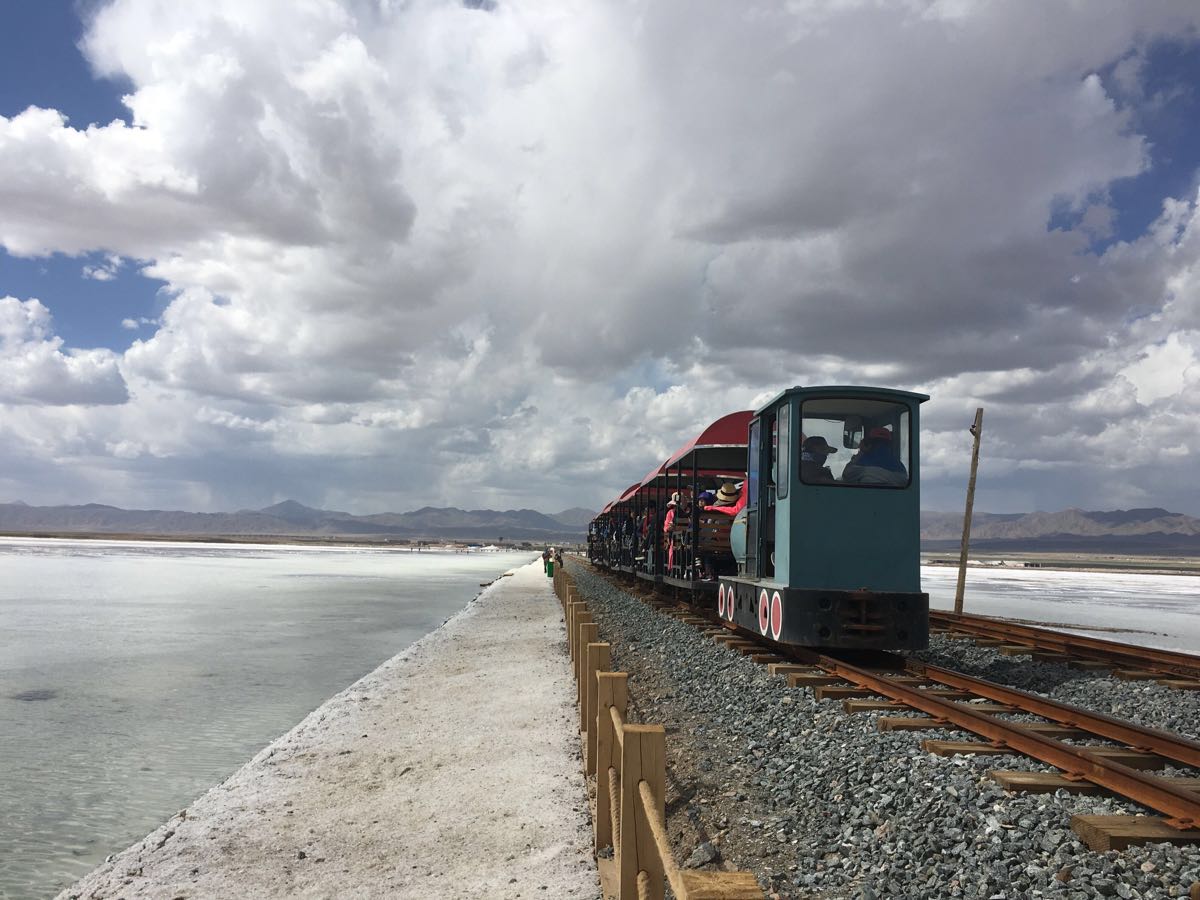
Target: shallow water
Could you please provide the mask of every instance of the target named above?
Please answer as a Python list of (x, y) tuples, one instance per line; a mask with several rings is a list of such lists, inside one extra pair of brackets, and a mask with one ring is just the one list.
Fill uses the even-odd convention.
[(478, 593), (480, 584), (534, 558), (531, 553), (449, 553), (345, 548), (0, 539), (0, 899), (50, 897), (114, 852), (131, 844), (233, 771), (317, 706), (444, 621)]

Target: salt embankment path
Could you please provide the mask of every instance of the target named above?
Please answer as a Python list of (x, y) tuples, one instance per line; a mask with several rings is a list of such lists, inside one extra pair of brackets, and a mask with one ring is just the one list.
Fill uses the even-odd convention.
[(137, 843), (118, 854), (58, 896), (64, 898), (340, 897), (437, 898), (598, 898), (599, 894), (579, 751), (574, 683), (564, 652), (565, 636), (560, 607), (539, 561), (497, 581), (447, 623), (321, 706), (225, 781)]

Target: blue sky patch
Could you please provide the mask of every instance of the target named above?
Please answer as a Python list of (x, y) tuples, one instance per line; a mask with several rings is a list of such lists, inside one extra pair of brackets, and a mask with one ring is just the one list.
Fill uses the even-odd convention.
[[(95, 253), (73, 258), (61, 254), (40, 258), (13, 257), (0, 247), (0, 295), (11, 295), (20, 300), (39, 299), (53, 314), (56, 332), (69, 347), (85, 349), (104, 347), (121, 353), (137, 339), (152, 335), (156, 326), (143, 320), (157, 320), (171, 298), (159, 291), (165, 283), (140, 274), (140, 262), (124, 259), (115, 264), (107, 254)], [(125, 318), (137, 323), (137, 328), (123, 327)]]

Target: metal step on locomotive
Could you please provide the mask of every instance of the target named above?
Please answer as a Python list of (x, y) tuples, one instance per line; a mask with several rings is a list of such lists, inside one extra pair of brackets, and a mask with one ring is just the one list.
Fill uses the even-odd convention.
[(629, 574), (682, 595), (694, 606), (716, 612), (724, 620), (782, 644), (845, 649), (923, 649), (928, 643), (929, 596), (920, 590), (919, 515), (919, 411), (927, 395), (878, 387), (824, 386), (789, 388), (757, 410), (736, 412), (718, 419), (610, 503), (589, 524), (588, 555), (594, 565)]

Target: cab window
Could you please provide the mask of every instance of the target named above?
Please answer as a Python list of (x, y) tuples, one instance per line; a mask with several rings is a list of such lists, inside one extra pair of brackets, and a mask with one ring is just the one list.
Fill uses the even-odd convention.
[(801, 428), (800, 479), (802, 483), (887, 489), (906, 488), (911, 482), (911, 448), (910, 413), (907, 405), (884, 400), (860, 398), (817, 398), (804, 401), (800, 407)]

